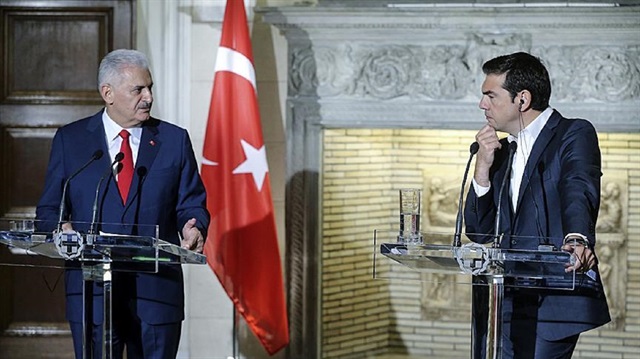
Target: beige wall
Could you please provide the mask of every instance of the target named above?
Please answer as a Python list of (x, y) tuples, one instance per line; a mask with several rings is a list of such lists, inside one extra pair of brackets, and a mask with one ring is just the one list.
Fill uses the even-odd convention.
[[(395, 242), (398, 228), (398, 188), (421, 188), (423, 192), (421, 223), (426, 242), (430, 244), (449, 244), (454, 226), (459, 189), (474, 131), (401, 129), (328, 129), (324, 131), (322, 186), (323, 195), (322, 278), (322, 358), (361, 358), (383, 353), (405, 353), (418, 358), (468, 358), (470, 350), (470, 282), (465, 276), (424, 274), (403, 267), (378, 254), (376, 262), (376, 279), (373, 274), (374, 251), (379, 251), (380, 242)], [(640, 293), (637, 289), (640, 272), (635, 260), (640, 254), (638, 243), (640, 231), (640, 134), (599, 132), (603, 163), (602, 200), (598, 226), (598, 250), (601, 268), (613, 322), (581, 336), (574, 358), (631, 358), (639, 350)], [(618, 195), (609, 196), (607, 188), (619, 188)], [(377, 246), (373, 247), (373, 229), (378, 229)], [(444, 194), (444, 200), (434, 198)]]

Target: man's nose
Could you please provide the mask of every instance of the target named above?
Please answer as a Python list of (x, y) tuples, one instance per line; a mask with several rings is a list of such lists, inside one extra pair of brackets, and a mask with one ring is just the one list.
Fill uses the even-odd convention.
[(486, 102), (484, 98), (482, 98), (479, 103), (478, 105), (480, 109), (485, 110), (489, 109), (488, 108)]
[(153, 101), (153, 96), (151, 90), (147, 88), (143, 89), (143, 94), (142, 92), (143, 97), (143, 101), (152, 103), (151, 102)]

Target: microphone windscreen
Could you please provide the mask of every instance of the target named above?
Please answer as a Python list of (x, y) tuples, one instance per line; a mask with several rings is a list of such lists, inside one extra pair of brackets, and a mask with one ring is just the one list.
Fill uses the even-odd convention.
[(116, 154), (115, 158), (115, 162), (119, 162), (123, 160), (124, 156), (124, 153), (120, 152)]
[(478, 152), (479, 148), (479, 146), (478, 142), (473, 142), (470, 147), (470, 152), (473, 156), (474, 155)]
[(96, 150), (93, 154), (92, 158), (95, 160), (96, 160), (100, 159), (103, 155), (103, 151), (101, 150)]
[(142, 177), (146, 176), (147, 172), (147, 168), (143, 166), (138, 168), (137, 168), (136, 172), (139, 177)]

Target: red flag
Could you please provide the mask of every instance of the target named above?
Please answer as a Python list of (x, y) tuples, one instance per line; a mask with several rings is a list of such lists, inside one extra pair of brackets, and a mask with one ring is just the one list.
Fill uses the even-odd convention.
[(269, 354), (274, 354), (289, 343), (289, 336), (281, 266), (267, 163), (259, 113), (251, 44), (243, 0), (228, 0), (224, 17), (221, 40), (216, 61), (215, 77), (203, 150), (202, 176), (207, 192), (207, 205), (212, 217), (207, 240), (203, 249), (209, 264), (236, 307)]

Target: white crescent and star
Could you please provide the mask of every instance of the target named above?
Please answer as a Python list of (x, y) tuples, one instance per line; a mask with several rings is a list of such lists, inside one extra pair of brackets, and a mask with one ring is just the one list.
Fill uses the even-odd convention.
[[(246, 160), (236, 167), (232, 172), (234, 175), (247, 174), (252, 174), (257, 190), (261, 192), (268, 170), (265, 146), (263, 145), (259, 148), (255, 148), (248, 142), (241, 138), (240, 142), (245, 155)], [(224, 47), (219, 47), (217, 56), (215, 72), (222, 71), (227, 71), (232, 72), (248, 80), (253, 85), (254, 91), (256, 87), (255, 80), (255, 74), (252, 62), (244, 55), (232, 49)], [(204, 157), (202, 161), (202, 166), (217, 166), (218, 163)]]
[[(255, 185), (259, 192), (261, 191), (268, 171), (268, 165), (266, 155), (266, 150), (264, 145), (259, 148), (254, 148), (251, 144), (244, 140), (240, 140), (246, 159), (231, 172), (235, 175), (242, 174), (251, 174), (253, 177)], [(203, 158), (202, 165), (217, 166), (219, 163)]]

